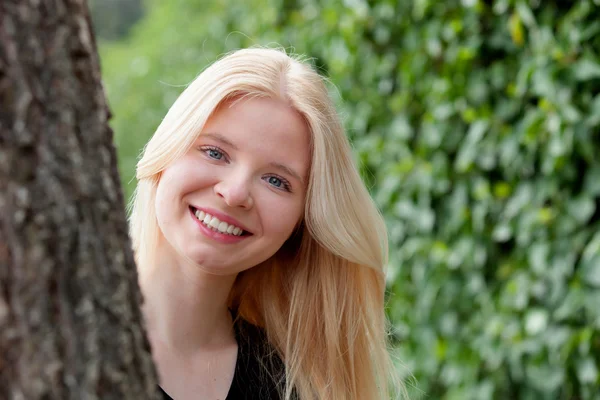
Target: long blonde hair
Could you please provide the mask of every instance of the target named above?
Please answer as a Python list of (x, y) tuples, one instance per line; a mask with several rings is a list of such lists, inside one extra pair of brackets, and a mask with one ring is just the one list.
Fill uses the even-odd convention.
[(290, 399), (294, 389), (301, 399), (362, 400), (390, 398), (390, 388), (395, 376), (387, 347), (384, 308), (385, 279), (383, 270), (387, 255), (387, 239), (384, 221), (372, 201), (353, 163), (350, 146), (323, 79), (306, 63), (275, 49), (252, 48), (233, 52), (211, 65), (192, 82), (175, 102), (145, 148), (137, 167), (138, 184), (132, 204), (130, 226), (136, 258), (140, 270), (151, 264), (159, 235), (154, 208), (155, 194), (161, 171), (188, 151), (211, 114), (224, 101), (241, 95), (270, 97), (284, 101), (302, 115), (311, 133), (312, 156), (304, 216), (296, 231), (275, 255), (261, 264), (239, 274), (230, 294), (230, 306), (237, 309), (239, 317), (264, 328), (270, 342), (280, 354), (286, 366), (286, 385), (282, 389), (285, 398)]

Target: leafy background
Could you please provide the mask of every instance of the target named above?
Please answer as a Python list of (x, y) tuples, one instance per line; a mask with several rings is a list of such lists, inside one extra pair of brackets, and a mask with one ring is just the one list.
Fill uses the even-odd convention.
[(406, 368), (397, 369), (406, 379), (413, 399), (475, 400), (498, 399), (600, 399), (600, 36), (600, 1), (481, 0), (368, 0), (248, 0), (243, 2), (186, 0), (90, 0), (100, 47), (103, 75), (111, 108), (124, 190), (129, 197), (134, 186), (134, 167), (140, 151), (178, 94), (204, 67), (227, 51), (256, 44), (278, 46), (313, 58), (315, 66), (336, 85), (331, 91), (339, 105), (363, 177), (386, 218), (390, 234), (389, 315), (393, 325), (394, 346)]

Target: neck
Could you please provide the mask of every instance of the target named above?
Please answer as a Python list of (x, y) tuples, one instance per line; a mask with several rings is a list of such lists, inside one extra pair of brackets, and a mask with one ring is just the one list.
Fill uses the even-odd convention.
[(150, 340), (153, 344), (157, 343), (184, 354), (203, 349), (213, 349), (230, 343), (234, 338), (231, 316), (227, 306), (227, 300), (236, 276), (220, 276), (208, 274), (195, 265), (171, 259), (164, 260), (159, 257), (160, 262), (155, 265), (141, 268), (139, 274), (140, 285), (144, 298), (143, 311)]

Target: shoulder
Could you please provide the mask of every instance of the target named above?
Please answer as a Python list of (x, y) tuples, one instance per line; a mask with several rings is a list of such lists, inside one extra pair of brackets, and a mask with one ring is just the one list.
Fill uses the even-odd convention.
[[(235, 323), (235, 331), (238, 344), (238, 355), (235, 375), (232, 389), (240, 389), (246, 399), (269, 400), (280, 399), (280, 394), (285, 386), (285, 365), (275, 348), (269, 342), (264, 330), (238, 317)], [(249, 396), (250, 392), (254, 395)]]

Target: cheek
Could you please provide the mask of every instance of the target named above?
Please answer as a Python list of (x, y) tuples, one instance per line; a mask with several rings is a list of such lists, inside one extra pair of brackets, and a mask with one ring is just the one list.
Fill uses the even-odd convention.
[(163, 232), (168, 226), (172, 218), (170, 213), (173, 209), (172, 200), (169, 195), (173, 192), (169, 184), (170, 181), (163, 176), (157, 187), (155, 203), (155, 212), (157, 220), (159, 227)]
[(278, 239), (282, 244), (290, 236), (301, 218), (304, 209), (302, 204), (296, 204), (283, 207), (279, 204), (266, 208), (267, 212), (265, 220), (267, 229), (269, 230), (270, 235)]
[(181, 202), (179, 199), (184, 192), (184, 188), (186, 181), (179, 165), (178, 163), (164, 170), (161, 176), (157, 187), (155, 203), (155, 211), (159, 226), (164, 231), (168, 226), (174, 222), (176, 218), (176, 214), (180, 212), (179, 206)]

